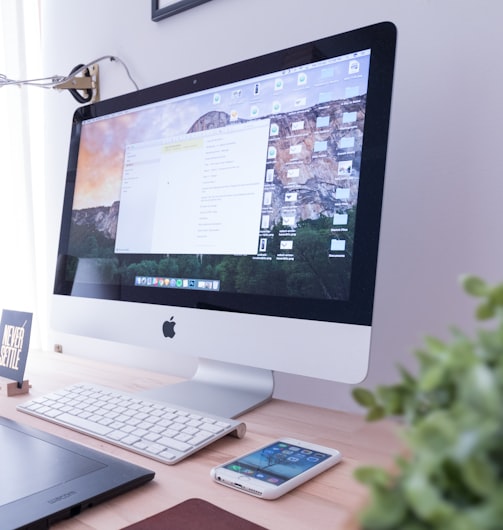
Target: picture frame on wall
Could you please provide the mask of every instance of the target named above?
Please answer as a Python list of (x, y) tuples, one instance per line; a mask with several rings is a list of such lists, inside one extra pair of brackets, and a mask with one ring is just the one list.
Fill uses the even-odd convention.
[(179, 13), (211, 0), (152, 0), (151, 7), (151, 19), (156, 22), (165, 18)]

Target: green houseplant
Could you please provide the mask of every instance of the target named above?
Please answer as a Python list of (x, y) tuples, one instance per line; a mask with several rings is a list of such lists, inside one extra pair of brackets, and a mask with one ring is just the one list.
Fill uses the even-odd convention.
[(397, 457), (395, 470), (366, 467), (356, 469), (356, 478), (369, 487), (370, 500), (360, 517), (360, 525), (365, 530), (494, 530), (503, 528), (503, 284), (491, 286), (481, 279), (472, 276), (461, 279), (466, 293), (481, 299), (476, 311), (476, 319), (493, 321), (487, 326), (480, 326), (473, 340), (456, 329), (448, 343), (432, 338), (426, 339), (424, 348), (416, 352), (419, 366), (415, 377), (400, 367), (401, 380), (398, 384), (378, 387), (374, 392), (361, 388), (353, 390), (354, 399), (367, 409), (367, 418), (372, 421), (387, 416), (401, 418), (405, 449), (404, 454)]

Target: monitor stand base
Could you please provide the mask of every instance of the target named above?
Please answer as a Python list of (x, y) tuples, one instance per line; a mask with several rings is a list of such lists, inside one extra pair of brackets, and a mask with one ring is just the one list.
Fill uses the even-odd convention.
[(191, 380), (141, 392), (140, 395), (148, 398), (171, 403), (228, 418), (235, 418), (269, 401), (272, 397), (274, 386), (273, 372), (269, 370), (238, 365), (205, 359), (199, 359), (198, 369)]

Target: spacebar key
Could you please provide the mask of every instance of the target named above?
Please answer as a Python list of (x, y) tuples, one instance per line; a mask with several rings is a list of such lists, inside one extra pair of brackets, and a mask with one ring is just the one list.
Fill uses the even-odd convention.
[(96, 435), (106, 436), (112, 429), (104, 425), (99, 424), (67, 413), (63, 413), (55, 419), (64, 423), (77, 429), (81, 429), (88, 432), (98, 434)]

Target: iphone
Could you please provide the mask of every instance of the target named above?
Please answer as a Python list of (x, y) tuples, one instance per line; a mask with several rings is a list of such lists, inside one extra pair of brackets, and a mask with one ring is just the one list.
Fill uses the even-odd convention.
[(281, 438), (252, 452), (215, 467), (211, 471), (212, 478), (218, 483), (264, 499), (275, 499), (340, 462), (343, 457), (338, 450), (320, 445), (291, 438)]

